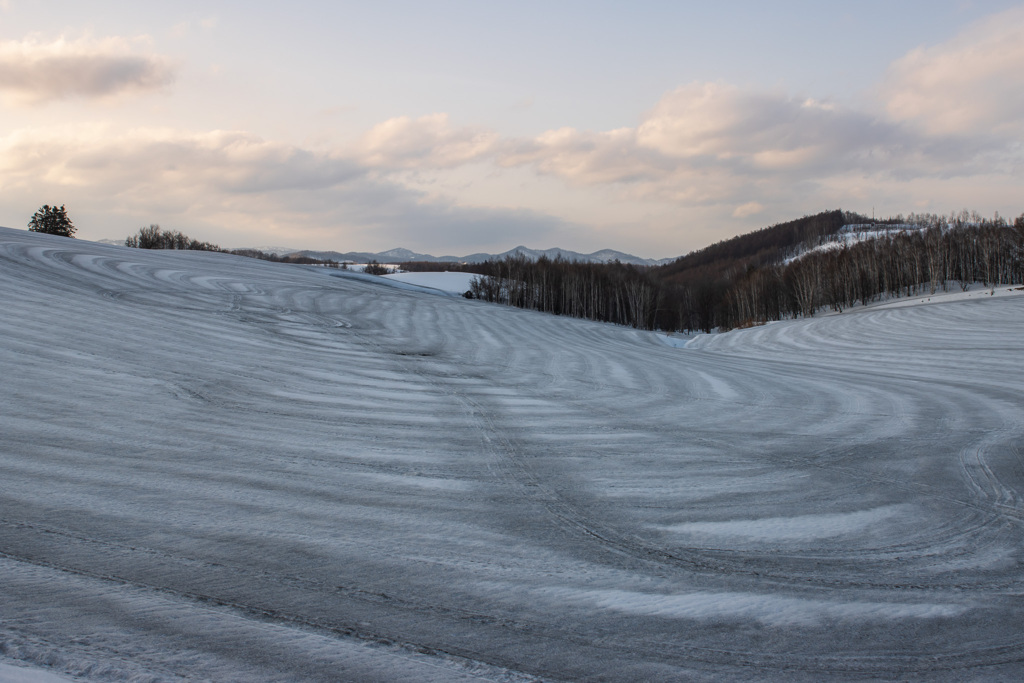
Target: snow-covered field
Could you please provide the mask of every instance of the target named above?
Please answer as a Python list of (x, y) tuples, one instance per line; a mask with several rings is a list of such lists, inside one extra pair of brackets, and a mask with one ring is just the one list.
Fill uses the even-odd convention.
[(103, 681), (494, 680), (1019, 679), (1024, 673), (1024, 296), (980, 297), (938, 304), (869, 309), (694, 339), (687, 348), (670, 348), (655, 334), (398, 288), (361, 276), (210, 253), (140, 251), (0, 228), (0, 661), (64, 676)]
[(396, 273), (384, 276), (391, 280), (413, 284), (423, 287), (436, 289), (447, 293), (461, 295), (470, 289), (471, 281), (478, 276), (472, 273), (454, 272), (410, 272), (406, 273)]

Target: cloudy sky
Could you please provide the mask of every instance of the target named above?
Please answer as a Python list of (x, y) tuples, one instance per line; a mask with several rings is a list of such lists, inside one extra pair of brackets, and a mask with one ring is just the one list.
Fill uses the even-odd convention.
[(880, 215), (969, 209), (1012, 216), (1024, 209), (1024, 3), (948, 0), (839, 3), (812, 2), (518, 1), (235, 2), (179, 0), (173, 3), (0, 0), (0, 225), (22, 228), (41, 204), (65, 204), (83, 239), (122, 238), (153, 222), (223, 246), (271, 246), (376, 251), (400, 246), (436, 254), (559, 246), (580, 251), (612, 248), (648, 257), (675, 256), (742, 232), (834, 207)]

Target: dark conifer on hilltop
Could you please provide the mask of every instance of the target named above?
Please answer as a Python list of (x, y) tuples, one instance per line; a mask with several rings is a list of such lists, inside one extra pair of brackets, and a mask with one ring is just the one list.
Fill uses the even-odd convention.
[(68, 215), (64, 205), (60, 207), (45, 205), (34, 213), (28, 224), (29, 231), (56, 235), (73, 238), (75, 233), (76, 229)]

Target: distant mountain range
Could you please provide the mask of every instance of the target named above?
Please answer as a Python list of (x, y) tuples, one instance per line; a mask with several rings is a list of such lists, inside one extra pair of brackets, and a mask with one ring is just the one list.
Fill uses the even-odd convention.
[(377, 253), (363, 252), (354, 252), (342, 253), (334, 251), (320, 251), (306, 250), (292, 253), (318, 259), (364, 263), (373, 260), (383, 263), (397, 263), (410, 261), (478, 263), (493, 259), (501, 260), (508, 256), (522, 255), (531, 260), (535, 260), (543, 256), (553, 259), (560, 257), (565, 260), (598, 263), (605, 263), (617, 260), (623, 263), (652, 266), (673, 262), (675, 258), (659, 259), (646, 259), (614, 250), (601, 250), (590, 254), (586, 254), (558, 248), (538, 250), (520, 246), (498, 254), (484, 253), (476, 253), (464, 256), (437, 256), (417, 253), (407, 249), (399, 248)]
[[(532, 261), (544, 256), (552, 260), (560, 256), (563, 260), (596, 263), (609, 263), (617, 260), (622, 263), (636, 265), (655, 266), (673, 262), (676, 258), (656, 259), (647, 259), (614, 250), (606, 249), (587, 254), (558, 248), (535, 250), (521, 245), (501, 253), (476, 253), (464, 256), (436, 256), (418, 253), (402, 248), (398, 248), (380, 252), (349, 252), (302, 250), (278, 246), (257, 246), (245, 248), (274, 254), (278, 256), (295, 255), (304, 256), (321, 260), (331, 260), (342, 262), (364, 263), (374, 260), (383, 263), (398, 263), (410, 261), (438, 262), (478, 263), (493, 259), (500, 260), (506, 257), (521, 254)], [(96, 241), (104, 244), (125, 245), (123, 240), (104, 239)]]
[(293, 248), (277, 246), (259, 246), (255, 247), (245, 247), (249, 249), (254, 249), (262, 252), (279, 256), (283, 256), (295, 253), (299, 253), (301, 250)]

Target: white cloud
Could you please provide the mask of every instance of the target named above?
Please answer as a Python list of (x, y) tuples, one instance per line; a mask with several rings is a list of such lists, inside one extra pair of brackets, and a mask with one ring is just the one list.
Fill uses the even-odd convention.
[(229, 245), (241, 245), (255, 235), (335, 248), (388, 248), (400, 245), (414, 248), (485, 247), (512, 234), (535, 241), (569, 226), (564, 220), (529, 210), (463, 206), (448, 197), (433, 197), (380, 177), (380, 170), (366, 165), (353, 153), (315, 151), (271, 141), (240, 131), (191, 132), (169, 129), (141, 128), (123, 132), (101, 125), (77, 125), (59, 129), (14, 131), (0, 139), (0, 208), (10, 213), (19, 198), (67, 204), (78, 215), (100, 215), (105, 222), (128, 216), (131, 225), (156, 222), (180, 229), (195, 228), (197, 236)]
[(20, 130), (0, 139), (0, 187), (9, 190), (39, 178), (55, 185), (103, 188), (112, 190), (144, 186), (160, 187), (165, 192), (202, 187), (210, 187), (233, 193), (274, 192), (298, 187), (317, 188), (329, 187), (363, 172), (356, 164), (341, 157), (314, 153), (297, 147), (265, 141), (253, 135), (235, 131), (190, 133), (168, 129), (135, 129), (120, 134), (104, 126), (73, 126), (56, 130)]
[(733, 156), (749, 143), (746, 137), (763, 129), (749, 125), (753, 112), (763, 113), (775, 108), (766, 96), (759, 96), (743, 93), (738, 87), (714, 83), (696, 83), (680, 88), (664, 96), (637, 130), (637, 144), (677, 158), (705, 156), (728, 158)]
[(881, 89), (887, 111), (893, 118), (918, 124), (931, 134), (985, 135), (989, 133), (1018, 134), (1024, 132), (1024, 7), (1019, 7), (989, 17), (973, 25), (949, 41), (935, 46), (919, 47), (891, 65)]
[[(495, 147), (499, 163), (506, 166), (528, 166), (578, 186), (604, 186), (623, 201), (672, 203), (678, 206), (720, 205), (723, 213), (741, 219), (756, 215), (772, 206), (788, 205), (792, 213), (838, 205), (833, 203), (807, 208), (808, 198), (836, 197), (823, 192), (833, 178), (855, 179), (858, 187), (898, 186), (923, 177), (944, 181), (984, 174), (1017, 173), (1023, 159), (1018, 136), (985, 131), (953, 134), (830, 102), (773, 91), (745, 89), (722, 83), (694, 83), (667, 93), (636, 126), (597, 133), (569, 128), (554, 129), (532, 139), (503, 142)], [(1024, 102), (1024, 83), (1005, 96), (1008, 102)], [(838, 197), (847, 206), (853, 197)], [(1024, 70), (1014, 78), (1024, 81)], [(1018, 121), (1011, 116), (1003, 116), (1004, 121)]]
[(357, 152), (362, 161), (369, 166), (389, 170), (413, 168), (448, 168), (476, 161), (491, 152), (497, 140), (497, 136), (494, 132), (473, 128), (454, 128), (449, 124), (448, 115), (442, 112), (414, 119), (409, 117), (393, 118), (376, 125), (364, 135)]
[(718, 83), (696, 83), (681, 87), (663, 97), (637, 129), (637, 142), (641, 147), (657, 151), (680, 162), (725, 165), (740, 171), (780, 171), (818, 166), (867, 146), (886, 145), (892, 130), (865, 114), (774, 91), (753, 91)]
[(748, 202), (739, 206), (732, 212), (732, 216), (738, 218), (745, 218), (762, 212), (765, 208), (760, 202)]
[(805, 208), (806, 197), (836, 197), (835, 188), (841, 184), (859, 188), (895, 188), (925, 178), (933, 188), (981, 175), (1018, 175), (1022, 160), (1021, 136), (1024, 132), (1024, 8), (1016, 8), (981, 21), (945, 44), (916, 49), (892, 65), (883, 84), (884, 108), (873, 112), (869, 101), (860, 108), (772, 90), (754, 90), (718, 82), (688, 84), (668, 93), (633, 127), (595, 132), (560, 127), (528, 140), (509, 141), (498, 146), (501, 165), (530, 167), (578, 186), (606, 186), (625, 201), (662, 201), (684, 206), (719, 204), (735, 218), (746, 218), (783, 203)]
[(753, 169), (781, 170), (817, 164), (845, 151), (850, 145), (877, 144), (887, 131), (868, 116), (807, 98), (792, 97), (780, 92), (748, 90), (722, 83), (694, 83), (677, 89), (664, 96), (637, 129), (637, 141), (640, 146), (679, 160), (714, 162)]
[(120, 38), (67, 40), (63, 37), (51, 42), (42, 42), (33, 36), (21, 41), (0, 42), (0, 89), (12, 102), (32, 104), (68, 98), (96, 98), (154, 90), (167, 86), (174, 80), (175, 70), (166, 58), (134, 52), (133, 47), (146, 41), (142, 38), (131, 41)]
[(553, 130), (528, 140), (511, 140), (495, 146), (497, 162), (507, 167), (529, 165), (542, 174), (554, 175), (580, 186), (611, 186), (627, 200), (653, 200), (684, 204), (720, 203), (733, 205), (766, 200), (751, 193), (765, 194), (778, 186), (853, 168), (868, 173), (902, 168), (914, 153), (923, 154), (920, 142), (897, 126), (836, 105), (770, 91), (751, 91), (720, 83), (694, 83), (666, 94), (635, 128), (622, 128), (600, 133), (567, 128)]

